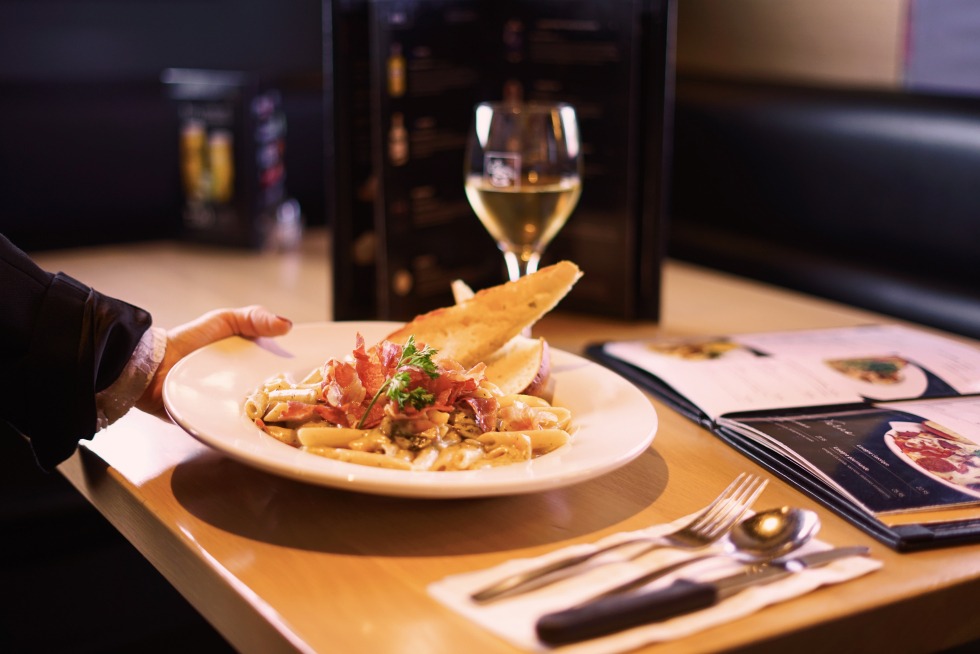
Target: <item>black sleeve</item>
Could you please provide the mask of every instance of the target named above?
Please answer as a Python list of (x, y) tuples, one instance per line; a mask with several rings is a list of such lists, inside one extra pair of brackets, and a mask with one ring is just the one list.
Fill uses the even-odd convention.
[(29, 439), (39, 464), (48, 471), (70, 456), (81, 439), (91, 438), (96, 430), (95, 394), (107, 387), (118, 377), (151, 322), (151, 316), (141, 309), (101, 294), (62, 273), (53, 274), (42, 270), (25, 254), (0, 233), (0, 293), (3, 303), (0, 322), (0, 418)]

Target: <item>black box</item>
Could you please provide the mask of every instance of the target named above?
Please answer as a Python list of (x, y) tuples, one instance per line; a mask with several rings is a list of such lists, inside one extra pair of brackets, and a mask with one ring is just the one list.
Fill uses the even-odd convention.
[(163, 73), (163, 81), (178, 113), (180, 173), (183, 202), (181, 236), (192, 241), (257, 249), (268, 243), (276, 225), (278, 212), (287, 200), (285, 182), (285, 120), (279, 90), (264, 85), (258, 75), (246, 72), (187, 69), (169, 69)]
[(449, 284), (458, 277), (477, 290), (506, 280), (502, 256), (468, 205), (463, 188), (463, 160), (466, 137), (475, 103), (520, 93), (525, 100), (569, 102), (577, 109), (584, 154), (583, 189), (579, 205), (544, 255), (541, 266), (562, 259), (574, 260), (586, 273), (562, 304), (563, 309), (626, 318), (659, 319), (660, 265), (663, 253), (671, 105), (674, 7), (670, 0), (535, 0), (492, 4), (476, 0), (337, 0), (324, 4), (327, 219), (333, 230), (334, 319), (404, 319), (453, 302)]

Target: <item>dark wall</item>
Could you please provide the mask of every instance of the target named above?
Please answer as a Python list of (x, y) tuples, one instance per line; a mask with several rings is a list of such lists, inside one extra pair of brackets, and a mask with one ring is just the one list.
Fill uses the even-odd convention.
[(980, 203), (975, 186), (980, 174), (980, 101), (976, 98), (758, 84), (679, 76), (677, 89), (669, 254), (673, 256), (980, 339)]
[(115, 0), (63, 2), (52, 0), (0, 0), (0, 229), (28, 250), (174, 236), (179, 226), (176, 114), (160, 82), (160, 72), (169, 67), (254, 71), (282, 90), (288, 128), (286, 160), (289, 192), (298, 198), (310, 223), (323, 222), (322, 146), (321, 3), (317, 0)]

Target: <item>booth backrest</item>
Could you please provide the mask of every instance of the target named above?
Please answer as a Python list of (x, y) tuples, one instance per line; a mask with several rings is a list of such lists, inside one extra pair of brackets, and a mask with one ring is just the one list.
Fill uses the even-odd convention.
[(670, 255), (966, 335), (980, 338), (980, 101), (970, 98), (938, 98), (899, 93), (847, 91), (680, 78), (677, 86), (669, 251)]

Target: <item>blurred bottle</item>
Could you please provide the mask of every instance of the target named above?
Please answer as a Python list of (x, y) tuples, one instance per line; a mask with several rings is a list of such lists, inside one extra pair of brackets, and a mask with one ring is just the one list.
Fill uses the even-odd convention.
[(203, 200), (207, 195), (205, 190), (207, 185), (206, 174), (206, 139), (204, 126), (202, 122), (195, 120), (188, 120), (181, 126), (180, 139), (180, 161), (181, 179), (187, 199), (199, 201)]
[(391, 120), (391, 124), (389, 132), (389, 160), (393, 166), (400, 166), (406, 164), (409, 158), (409, 152), (408, 133), (404, 123), (404, 115), (400, 112), (392, 113)]
[(402, 51), (402, 46), (397, 43), (393, 43), (390, 47), (389, 56), (387, 62), (387, 84), (389, 96), (395, 98), (402, 97), (406, 90), (406, 61)]
[(212, 133), (208, 140), (208, 149), (210, 161), (211, 183), (211, 201), (223, 203), (229, 202), (233, 198), (234, 184), (234, 172), (233, 139), (231, 132), (224, 130), (217, 130)]

